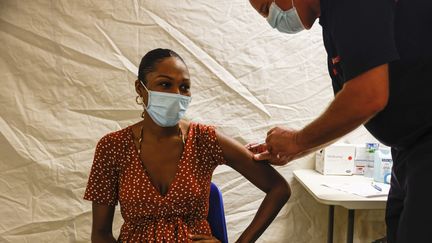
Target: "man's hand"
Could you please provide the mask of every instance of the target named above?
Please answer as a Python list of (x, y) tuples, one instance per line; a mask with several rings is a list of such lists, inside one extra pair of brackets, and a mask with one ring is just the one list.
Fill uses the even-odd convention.
[(267, 147), (265, 142), (253, 142), (245, 145), (245, 148), (252, 152), (254, 154), (258, 154), (267, 151)]
[(220, 243), (220, 241), (216, 238), (212, 236), (204, 235), (189, 235), (189, 239), (193, 240), (192, 241), (192, 242), (203, 243)]
[(270, 163), (274, 165), (284, 165), (293, 160), (303, 155), (303, 150), (297, 143), (297, 131), (292, 129), (286, 128), (275, 127), (268, 131), (267, 135), (266, 142), (267, 151), (254, 155), (254, 159), (259, 161), (264, 160), (269, 160)]

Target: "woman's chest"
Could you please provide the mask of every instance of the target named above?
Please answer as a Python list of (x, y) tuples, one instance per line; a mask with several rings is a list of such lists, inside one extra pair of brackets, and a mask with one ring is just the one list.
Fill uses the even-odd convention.
[[(189, 204), (198, 200), (204, 197), (208, 197), (208, 190), (210, 183), (212, 172), (207, 167), (200, 164), (203, 160), (197, 157), (184, 156), (178, 163), (176, 168), (169, 173), (174, 173), (170, 178), (166, 177), (161, 169), (159, 180), (152, 180), (151, 175), (143, 166), (137, 156), (132, 156), (127, 166), (123, 167), (122, 171), (120, 172), (118, 184), (119, 199), (120, 203), (142, 205), (142, 204), (155, 205), (161, 204), (162, 201), (167, 201), (178, 204)], [(161, 192), (159, 186), (158, 182), (162, 180), (169, 180), (165, 194)]]

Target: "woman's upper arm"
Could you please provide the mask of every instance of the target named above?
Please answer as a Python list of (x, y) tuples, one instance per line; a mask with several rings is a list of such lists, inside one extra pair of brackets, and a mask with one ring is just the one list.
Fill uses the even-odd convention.
[(98, 204), (93, 202), (92, 207), (93, 222), (92, 225), (92, 235), (99, 234), (112, 234), (112, 226), (115, 209), (115, 206), (106, 205)]
[(253, 154), (242, 145), (238, 142), (218, 132), (216, 132), (217, 139), (222, 149), (226, 164), (236, 170), (256, 186), (263, 191), (267, 193), (273, 188), (277, 186), (281, 186), (286, 187), (289, 191), (289, 186), (283, 177), (270, 165), (265, 161), (255, 161), (253, 158)]

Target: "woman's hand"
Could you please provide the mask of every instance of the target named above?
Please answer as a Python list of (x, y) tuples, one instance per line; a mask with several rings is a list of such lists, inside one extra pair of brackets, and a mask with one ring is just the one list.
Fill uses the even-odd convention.
[(192, 241), (192, 242), (203, 243), (221, 243), (218, 239), (212, 236), (204, 235), (189, 235), (189, 239), (193, 240)]

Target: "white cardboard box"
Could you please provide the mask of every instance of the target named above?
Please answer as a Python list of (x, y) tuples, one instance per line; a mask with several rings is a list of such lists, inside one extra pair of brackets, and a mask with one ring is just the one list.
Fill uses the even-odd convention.
[(352, 175), (354, 170), (354, 164), (355, 152), (356, 148), (355, 145), (349, 144), (333, 144), (321, 150), (316, 152), (315, 169), (319, 172), (325, 175)]
[[(373, 168), (374, 164), (374, 152), (371, 152), (367, 149), (365, 144), (359, 145), (360, 144), (356, 145), (356, 152), (354, 162), (354, 170), (353, 174), (364, 175), (367, 170), (368, 169)], [(373, 175), (369, 175), (369, 177), (371, 176)]]

